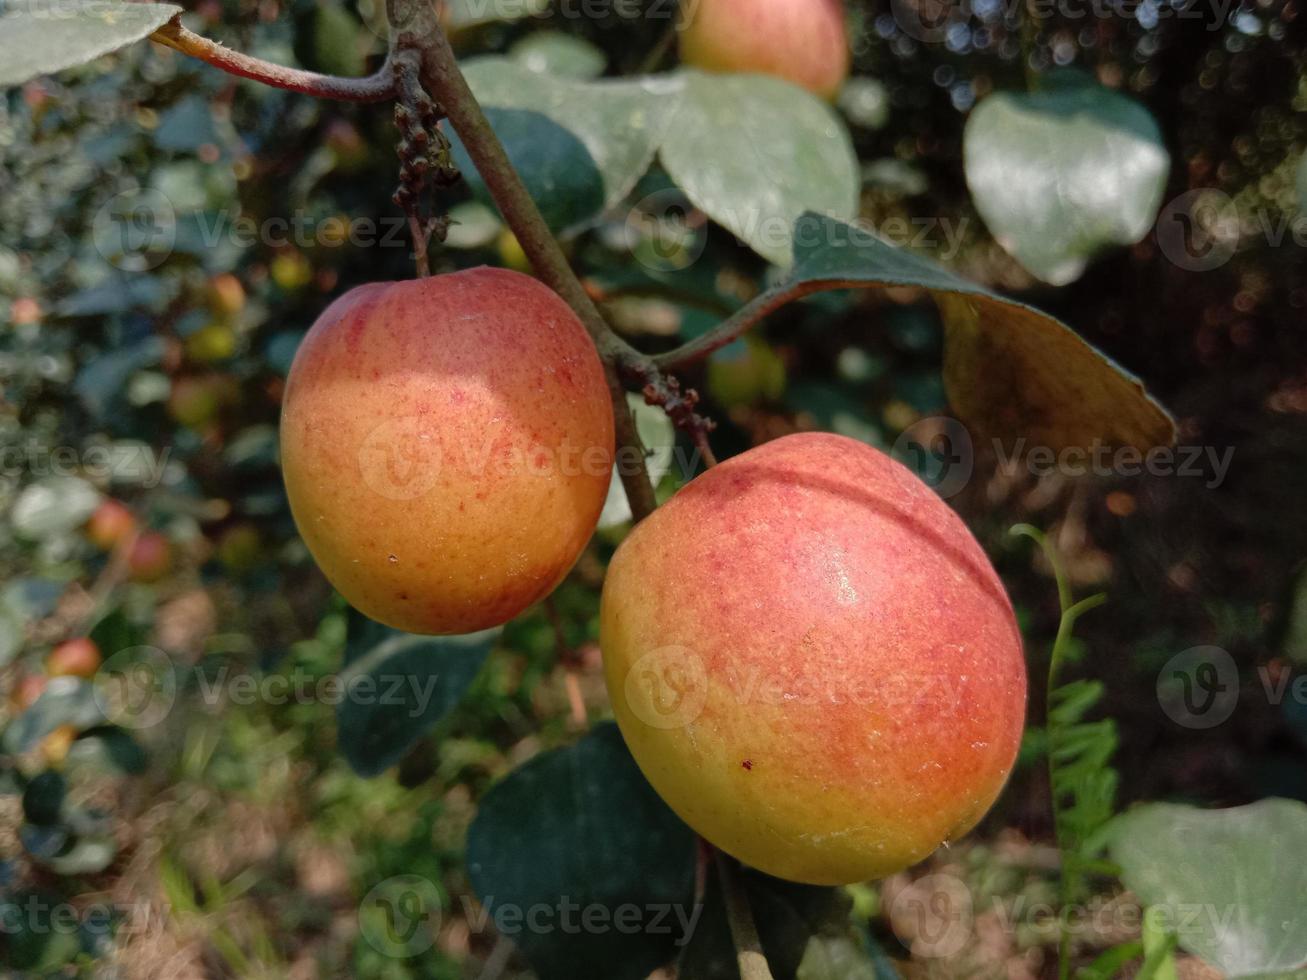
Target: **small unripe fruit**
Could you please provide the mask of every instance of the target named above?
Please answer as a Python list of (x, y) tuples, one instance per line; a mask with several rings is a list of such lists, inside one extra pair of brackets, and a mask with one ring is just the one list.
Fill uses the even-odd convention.
[(239, 279), (231, 273), (223, 273), (213, 277), (208, 284), (208, 299), (210, 308), (215, 315), (226, 318), (234, 317), (243, 310), (246, 298), (243, 286)]
[(129, 509), (119, 501), (107, 498), (95, 510), (88, 521), (85, 532), (89, 541), (100, 549), (107, 551), (112, 549), (136, 527), (135, 518)]
[(10, 308), (10, 319), (15, 325), (24, 326), (39, 322), (42, 317), (42, 311), (38, 301), (30, 297), (21, 297), (12, 301)]
[(38, 751), (47, 765), (53, 767), (60, 767), (66, 759), (73, 743), (77, 739), (78, 731), (73, 725), (65, 724), (57, 727), (41, 740), (38, 747)]
[(84, 678), (94, 677), (102, 662), (102, 657), (98, 645), (87, 636), (69, 640), (56, 646), (50, 653), (46, 662), (46, 671), (51, 676), (72, 676)]
[(171, 544), (166, 536), (158, 532), (149, 531), (138, 536), (131, 549), (128, 560), (129, 577), (134, 581), (145, 583), (155, 582), (164, 577), (170, 569), (172, 563)]
[(197, 377), (183, 377), (174, 381), (166, 406), (169, 414), (176, 422), (194, 429), (204, 429), (216, 420), (220, 412), (238, 399), (239, 393), (232, 379), (218, 375)]
[(960, 518), (908, 469), (861, 442), (833, 435), (801, 433), (766, 444), (709, 469), (633, 530), (611, 561), (602, 597), (600, 635), (607, 685), (620, 728), (641, 770), (671, 807), (707, 841), (770, 875), (812, 884), (844, 884), (895, 873), (969, 830), (992, 805), (1012, 766), (1022, 735), (1026, 682), (1020, 635), (1000, 580)]
[(22, 677), (17, 683), (11, 694), (11, 702), (15, 713), (21, 713), (31, 707), (39, 698), (44, 691), (48, 681), (48, 677), (38, 674), (29, 674)]
[(278, 287), (287, 292), (297, 291), (312, 280), (313, 271), (309, 260), (300, 252), (294, 249), (287, 249), (279, 252), (270, 262), (270, 276)]
[(480, 268), (422, 279), (362, 286), (339, 298), (322, 314), (298, 350), (287, 381), (281, 427), (282, 464), (291, 509), (305, 543), (332, 584), (360, 611), (385, 624), (417, 634), (465, 633), (503, 623), (549, 593), (570, 569), (595, 528), (608, 488), (612, 466), (613, 420), (602, 364), (582, 324), (562, 300), (537, 280), (508, 270)]
[(786, 375), (784, 362), (765, 342), (749, 339), (732, 343), (711, 355), (706, 366), (708, 390), (717, 401), (727, 408), (732, 408), (778, 398), (785, 389)]
[(186, 336), (183, 343), (187, 358), (196, 363), (208, 363), (228, 359), (235, 353), (237, 346), (237, 335), (230, 325), (220, 322), (213, 322)]
[(688, 0), (679, 40), (681, 59), (687, 64), (709, 71), (738, 73), (745, 72), (768, 74), (784, 78), (824, 98), (834, 98), (850, 71), (850, 48), (841, 0)]
[(217, 559), (230, 571), (236, 573), (246, 573), (259, 562), (262, 552), (262, 541), (258, 529), (250, 524), (238, 524), (224, 530), (219, 538), (216, 549)]
[(501, 263), (509, 269), (530, 275), (532, 269), (531, 264), (519, 241), (510, 229), (506, 228), (499, 233), (496, 246)]

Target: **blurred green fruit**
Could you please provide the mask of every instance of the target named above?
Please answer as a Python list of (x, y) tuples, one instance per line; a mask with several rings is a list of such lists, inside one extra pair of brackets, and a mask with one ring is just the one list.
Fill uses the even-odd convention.
[(270, 275), (276, 285), (286, 292), (293, 292), (303, 287), (312, 279), (312, 268), (307, 258), (300, 252), (294, 249), (285, 249), (277, 254), (270, 263)]
[(261, 536), (257, 528), (250, 524), (240, 524), (225, 529), (219, 538), (216, 550), (216, 555), (220, 563), (230, 571), (237, 573), (243, 573), (254, 567), (260, 560), (263, 548)]
[(752, 337), (734, 342), (710, 355), (707, 366), (707, 386), (714, 399), (727, 408), (755, 404), (761, 401), (774, 400), (783, 393), (786, 383), (786, 369), (783, 361), (767, 343)]
[(519, 241), (510, 229), (504, 227), (497, 240), (496, 247), (501, 263), (505, 267), (521, 273), (531, 274), (532, 270), (531, 264)]
[(233, 355), (237, 348), (237, 336), (235, 331), (228, 323), (212, 322), (186, 337), (184, 341), (184, 348), (187, 358), (196, 363), (208, 363), (227, 359)]

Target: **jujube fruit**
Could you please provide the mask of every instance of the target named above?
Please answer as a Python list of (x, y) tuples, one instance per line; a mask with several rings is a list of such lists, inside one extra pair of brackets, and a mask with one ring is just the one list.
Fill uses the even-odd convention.
[(1027, 684), (1020, 635), (1001, 582), (963, 522), (908, 469), (867, 445), (840, 436), (802, 433), (764, 444), (705, 472), (634, 529), (611, 561), (601, 602), (601, 639), (607, 684), (620, 727), (641, 770), (668, 804), (707, 841), (770, 875), (813, 884), (849, 883), (897, 872), (970, 829), (991, 806), (1011, 769), (1021, 737)]
[(287, 381), (281, 426), (282, 466), (291, 509), (304, 541), (331, 583), (360, 611), (385, 624), (417, 634), (465, 633), (503, 623), (552, 591), (574, 563), (595, 528), (611, 479), (614, 424), (603, 366), (581, 322), (557, 295), (531, 277), (503, 269), (478, 268), (424, 279), (361, 286), (340, 297), (320, 316), (297, 352)]
[(106, 499), (100, 503), (89, 519), (85, 531), (88, 540), (100, 549), (108, 551), (135, 529), (136, 521), (131, 511), (122, 503), (113, 499)]
[(843, 6), (840, 0), (688, 0), (679, 36), (680, 58), (687, 64), (710, 71), (763, 73), (781, 77), (827, 99), (836, 95), (849, 74), (850, 50)]
[(46, 660), (46, 671), (51, 676), (74, 676), (84, 678), (94, 677), (101, 664), (102, 658), (98, 645), (88, 637), (78, 637), (61, 643), (52, 649)]
[(148, 531), (138, 536), (133, 544), (128, 557), (128, 576), (134, 581), (146, 583), (156, 582), (165, 576), (172, 567), (172, 549), (168, 538), (160, 532)]

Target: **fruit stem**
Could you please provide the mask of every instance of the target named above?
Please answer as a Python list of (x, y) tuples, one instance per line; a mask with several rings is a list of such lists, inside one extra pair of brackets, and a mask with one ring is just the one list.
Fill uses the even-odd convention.
[(393, 96), (395, 89), (391, 67), (388, 62), (372, 75), (360, 78), (347, 78), (321, 74), (274, 64), (225, 47), (182, 26), (179, 14), (150, 35), (152, 40), (203, 61), (228, 73), (279, 88), (323, 98), (363, 103), (383, 101)]
[(716, 849), (714, 854), (732, 939), (737, 952), (737, 963), (741, 980), (773, 980), (772, 976), (763, 951), (746, 892), (740, 879), (733, 859)]
[(540, 278), (570, 306), (590, 334), (606, 367), (620, 455), (618, 471), (637, 522), (657, 506), (642, 447), (626, 397), (621, 375), (630, 365), (651, 363), (649, 359), (615, 334), (607, 324), (566, 259), (462, 74), (430, 0), (387, 0), (387, 14), (391, 29), (391, 60), (417, 58), (421, 82), (438, 102), (477, 169), (495, 203)]

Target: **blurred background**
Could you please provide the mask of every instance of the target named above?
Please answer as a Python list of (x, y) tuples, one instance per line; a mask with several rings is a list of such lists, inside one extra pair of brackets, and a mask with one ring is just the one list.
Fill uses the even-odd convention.
[[(141, 45), (0, 96), (0, 694), (0, 891), (78, 910), (80, 930), (9, 932), (0, 942), (7, 968), (122, 977), (457, 977), (530, 975), (509, 945), (467, 921), (464, 837), (479, 798), (496, 777), (607, 713), (595, 634), (602, 570), (622, 532), (620, 500), (554, 601), (508, 625), (458, 705), (390, 771), (365, 779), (337, 749), (338, 712), (316, 685), (337, 671), (355, 628), (295, 534), (276, 465), (278, 405), (295, 345), (328, 301), (357, 283), (412, 275), (407, 231), (394, 204), (396, 135), (388, 107), (337, 105), (241, 82), (157, 45)], [(1106, 683), (1096, 715), (1116, 721), (1117, 804), (1160, 798), (1232, 806), (1272, 795), (1307, 800), (1307, 703), (1290, 684), (1307, 661), (1307, 328), (1307, 170), (1307, 54), (1300, 6), (1291, 0), (1204, 7), (1145, 1), (1099, 12), (1054, 7), (1023, 40), (1020, 12), (989, 2), (953, 15), (925, 41), (896, 3), (850, 4), (855, 74), (836, 101), (862, 165), (861, 217), (899, 244), (1056, 315), (1142, 380), (1174, 414), (1193, 466), (1163, 475), (1032, 473), (975, 443), (969, 476), (948, 495), (990, 553), (1018, 608), (1032, 667), (1030, 745), (999, 804), (973, 835), (932, 859), (1005, 902), (1050, 900), (1055, 867), (1046, 773), (1039, 759), (1043, 667), (1058, 621), (1057, 589), (1036, 549), (1006, 531), (1023, 520), (1048, 531), (1079, 594), (1105, 590), (1109, 601), (1081, 623), (1070, 674)], [(962, 136), (968, 112), (992, 90), (1023, 87), (1027, 64), (1080, 68), (1150, 109), (1171, 159), (1157, 233), (1103, 254), (1069, 285), (1043, 285), (993, 240), (963, 179)], [(830, 429), (885, 447), (927, 447), (948, 412), (940, 375), (941, 322), (923, 291), (893, 289), (829, 293), (790, 307), (683, 379), (702, 393), (719, 458), (793, 430)], [(619, 330), (652, 352), (702, 332), (768, 281), (768, 264), (685, 204), (656, 166), (622, 205), (566, 240), (570, 257)], [(625, 15), (623, 6), (541, 4), (454, 4), (446, 16), (460, 55), (505, 54), (529, 68), (586, 79), (673, 67), (666, 17)], [(206, 0), (187, 9), (195, 29), (265, 59), (349, 76), (378, 67), (386, 49), (378, 11), (365, 3)], [(108, 725), (50, 674), (51, 648), (87, 632), (104, 656), (148, 646), (193, 669), (151, 723)], [(436, 884), (444, 912), (433, 947), (398, 957), (370, 940), (359, 909), (379, 882), (409, 873)], [(1047, 976), (1055, 933), (1034, 921), (977, 932), (957, 957), (907, 965), (921, 976)], [(487, 263), (529, 269), (513, 236), (461, 184), (441, 194), (456, 223), (432, 258), (437, 271)], [(883, 915), (886, 900), (929, 867), (853, 891), (855, 909), (887, 955), (909, 961), (912, 929)], [(1218, 720), (1176, 709), (1158, 689), (1174, 658), (1215, 671), (1207, 693), (1235, 689)], [(77, 818), (55, 829), (15, 789), (34, 774)], [(102, 546), (123, 516), (140, 536), (125, 561)], [(902, 455), (938, 478), (939, 458), (916, 450)], [(664, 495), (694, 474), (672, 466), (659, 485)], [(1167, 219), (1182, 231), (1180, 251), (1161, 231)], [(651, 417), (650, 440), (673, 438)]]

